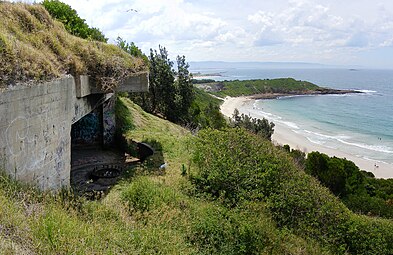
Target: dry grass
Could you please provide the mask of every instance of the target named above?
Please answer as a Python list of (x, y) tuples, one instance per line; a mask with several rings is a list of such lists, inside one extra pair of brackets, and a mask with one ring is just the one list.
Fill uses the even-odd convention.
[(61, 23), (53, 20), (47, 11), (40, 5), (36, 4), (32, 5), (19, 3), (0, 2), (0, 89), (20, 82), (45, 81), (61, 77), (67, 74), (75, 75), (84, 74), (90, 75), (103, 90), (109, 91), (127, 76), (147, 70), (147, 66), (142, 59), (133, 57), (120, 49), (116, 46), (94, 41), (89, 41), (70, 35)]

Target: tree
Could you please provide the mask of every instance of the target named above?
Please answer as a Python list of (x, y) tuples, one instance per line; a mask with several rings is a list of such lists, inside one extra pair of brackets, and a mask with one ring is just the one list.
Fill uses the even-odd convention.
[(52, 17), (58, 20), (64, 24), (66, 30), (70, 33), (76, 36), (80, 37), (84, 39), (89, 39), (103, 42), (107, 42), (108, 38), (105, 38), (104, 34), (97, 28), (91, 28), (86, 24), (84, 19), (80, 18), (75, 10), (68, 5), (58, 0), (43, 0), (42, 4)]
[(184, 56), (177, 56), (177, 79), (175, 85), (177, 89), (178, 93), (176, 104), (177, 118), (183, 122), (187, 119), (192, 103), (195, 99), (195, 95), (194, 88), (192, 82), (192, 74), (188, 71), (189, 65), (186, 61)]
[(169, 59), (167, 51), (165, 47), (159, 46), (159, 52), (151, 49), (149, 58), (150, 64), (150, 73), (149, 77), (150, 81), (150, 85), (149, 89), (152, 112), (157, 113), (161, 113), (165, 117), (170, 120), (175, 119), (175, 113), (172, 111), (176, 111), (175, 107), (176, 89), (174, 82), (175, 80), (173, 66), (173, 62)]
[(235, 107), (234, 112), (232, 116), (234, 123), (235, 126), (239, 125), (241, 121), (241, 117), (239, 112), (237, 108), (236, 109)]
[(243, 114), (239, 115), (239, 113), (238, 109), (235, 109), (231, 121), (231, 125), (235, 127), (242, 127), (249, 131), (262, 137), (266, 139), (271, 140), (271, 137), (274, 131), (274, 126), (276, 125), (272, 122), (269, 122), (267, 119), (263, 118), (264, 119), (252, 118), (251, 116)]
[(364, 177), (361, 173), (359, 169), (353, 162), (348, 160), (335, 157), (330, 157), (325, 154), (318, 152), (310, 152), (307, 157), (305, 171), (309, 174), (317, 178), (323, 185), (327, 187), (336, 195), (342, 198), (350, 194), (361, 193), (365, 193), (365, 188)]
[(149, 62), (148, 58), (142, 51), (142, 50), (137, 47), (134, 42), (129, 43), (125, 40), (120, 37), (117, 37), (116, 42), (117, 46), (122, 49), (128, 53), (133, 56), (142, 58), (147, 64)]
[(144, 58), (149, 64), (149, 92), (130, 95), (131, 99), (142, 107), (146, 111), (156, 114), (171, 121), (193, 127), (199, 127), (201, 123), (194, 123), (205, 120), (199, 117), (201, 110), (195, 101), (195, 91), (192, 82), (192, 74), (188, 71), (189, 65), (186, 61), (185, 56), (177, 56), (176, 60), (177, 64), (177, 72), (173, 68), (174, 63), (169, 58), (168, 53), (165, 47), (159, 46), (159, 51), (150, 49), (149, 57), (146, 57), (138, 47), (132, 42), (128, 43), (120, 37), (117, 38), (117, 46), (131, 55)]
[(208, 127), (216, 129), (221, 129), (226, 127), (226, 121), (222, 114), (221, 113), (219, 107), (210, 102), (209, 101), (209, 105), (205, 108), (204, 112), (205, 120), (206, 122), (205, 127)]

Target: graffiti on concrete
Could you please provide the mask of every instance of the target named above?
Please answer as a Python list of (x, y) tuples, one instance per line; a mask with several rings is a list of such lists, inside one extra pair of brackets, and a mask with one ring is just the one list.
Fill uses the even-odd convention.
[(115, 131), (115, 101), (114, 97), (104, 103), (103, 106), (103, 141), (104, 145), (109, 146), (113, 144), (114, 143)]
[[(63, 155), (64, 148), (67, 144), (66, 129), (66, 121), (56, 122), (52, 112), (47, 108), (40, 108), (40, 114), (34, 113), (28, 114), (24, 116), (19, 116), (10, 121), (5, 130), (5, 140), (6, 146), (4, 149), (8, 150), (7, 155), (7, 160), (15, 169), (15, 177), (38, 169), (42, 169), (48, 166), (55, 166), (57, 175), (60, 176), (60, 173), (64, 167), (64, 160)], [(57, 149), (54, 150), (50, 149), (53, 147)], [(39, 177), (36, 175), (34, 179)]]
[(101, 134), (101, 128), (100, 113), (97, 109), (85, 116), (73, 125), (72, 126), (71, 136), (73, 144), (92, 144), (100, 142)]

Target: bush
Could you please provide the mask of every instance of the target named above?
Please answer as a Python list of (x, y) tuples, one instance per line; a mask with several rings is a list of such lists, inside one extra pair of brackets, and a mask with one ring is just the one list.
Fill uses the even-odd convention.
[(43, 0), (42, 4), (52, 17), (58, 20), (63, 23), (67, 31), (72, 34), (76, 36), (80, 37), (84, 39), (90, 39), (103, 42), (107, 42), (108, 40), (100, 30), (96, 28), (91, 28), (86, 24), (84, 19), (80, 18), (75, 10), (68, 5), (57, 0)]
[(347, 233), (347, 237), (348, 250), (353, 254), (393, 254), (393, 222), (388, 220), (374, 219), (365, 216), (351, 215), (349, 222), (349, 228)]
[(364, 177), (361, 173), (359, 169), (353, 162), (348, 160), (335, 157), (329, 157), (328, 155), (318, 152), (312, 152), (308, 154), (306, 162), (306, 167), (305, 169), (307, 173), (317, 178), (323, 185), (327, 187), (336, 195), (340, 197), (344, 197), (349, 194), (360, 193), (365, 193), (364, 186)]
[(124, 188), (121, 194), (122, 201), (127, 205), (130, 212), (136, 211), (143, 212), (147, 212), (156, 209), (160, 207), (164, 204), (176, 203), (178, 199), (176, 194), (172, 189), (167, 188), (160, 184), (156, 184), (146, 177), (138, 177), (132, 181), (129, 185)]
[(297, 234), (303, 237), (314, 238), (324, 246), (327, 246), (336, 253), (343, 253), (347, 247), (345, 241), (348, 217), (350, 213), (348, 209), (335, 197), (325, 188), (320, 186), (315, 179), (300, 172), (282, 172), (283, 181), (275, 187), (275, 191), (269, 198), (269, 207), (274, 218), (280, 227), (285, 227), (291, 229)]
[(367, 195), (357, 194), (353, 194), (344, 198), (343, 201), (353, 212), (371, 216), (378, 216), (388, 218), (393, 218), (393, 206), (385, 201), (384, 199), (378, 197), (374, 197)]
[[(200, 191), (208, 193), (228, 207), (238, 207), (246, 202), (265, 200), (273, 218), (281, 229), (288, 229), (297, 235), (307, 239), (315, 240), (335, 253), (342, 254), (346, 253), (355, 254), (393, 254), (393, 221), (375, 219), (358, 216), (349, 211), (342, 202), (326, 188), (320, 185), (316, 179), (299, 169), (283, 150), (279, 150), (267, 141), (240, 129), (228, 129), (223, 131), (211, 130), (204, 130), (199, 133), (195, 143), (194, 161), (199, 168), (193, 172), (191, 180)], [(325, 166), (329, 159), (323, 156), (312, 162), (318, 166)], [(353, 165), (343, 160), (343, 167), (351, 167)], [(334, 159), (333, 162), (339, 164), (338, 159)]]
[(233, 118), (231, 120), (231, 125), (235, 127), (242, 127), (249, 131), (262, 137), (266, 139), (271, 140), (271, 136), (273, 135), (274, 129), (275, 124), (272, 122), (268, 123), (270, 122), (265, 118), (261, 119), (253, 118), (248, 115), (243, 114), (239, 115), (239, 113), (238, 109), (235, 109), (233, 114)]
[(205, 254), (261, 254), (271, 239), (268, 234), (272, 232), (268, 227), (268, 224), (245, 213), (236, 210), (232, 211), (218, 206), (205, 206), (196, 209), (192, 218), (191, 229), (189, 240), (192, 244), (197, 246)]
[(393, 196), (393, 180), (376, 179), (368, 174), (363, 172), (351, 161), (335, 157), (330, 157), (325, 154), (317, 152), (313, 152), (308, 155), (306, 162), (306, 172), (317, 178), (322, 184), (330, 189), (335, 195), (339, 196), (349, 209), (357, 213), (388, 218), (393, 218), (393, 205), (390, 201)]
[(243, 200), (262, 200), (276, 180), (271, 175), (277, 174), (279, 169), (286, 167), (286, 162), (281, 160), (273, 154), (279, 150), (274, 150), (269, 142), (254, 135), (249, 134), (245, 130), (238, 128), (229, 128), (221, 131), (208, 129), (199, 132), (198, 137), (195, 141), (195, 151), (193, 159), (198, 167), (191, 177), (192, 182), (201, 190), (223, 200), (224, 203), (230, 206), (234, 206)]

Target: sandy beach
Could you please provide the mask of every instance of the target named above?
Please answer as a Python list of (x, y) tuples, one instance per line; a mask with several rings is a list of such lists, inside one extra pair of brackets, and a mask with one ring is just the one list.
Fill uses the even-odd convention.
[[(271, 140), (275, 143), (282, 145), (287, 144), (292, 148), (298, 149), (308, 153), (314, 151), (318, 151), (326, 154), (330, 156), (335, 156), (341, 158), (345, 158), (354, 162), (361, 170), (365, 170), (373, 173), (376, 178), (393, 178), (393, 165), (373, 160), (367, 160), (343, 151), (333, 149), (317, 144), (312, 143), (305, 137), (292, 131), (290, 128), (280, 123), (275, 123), (274, 133)], [(226, 117), (231, 117), (236, 107), (240, 113), (249, 114), (247, 111), (247, 107), (251, 107), (256, 100), (249, 97), (226, 97), (223, 104), (221, 106), (221, 111)], [(256, 115), (251, 117), (257, 117)]]

